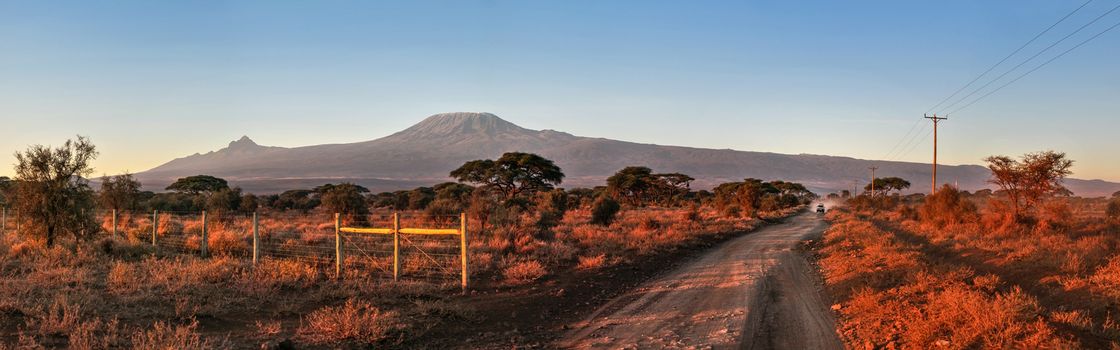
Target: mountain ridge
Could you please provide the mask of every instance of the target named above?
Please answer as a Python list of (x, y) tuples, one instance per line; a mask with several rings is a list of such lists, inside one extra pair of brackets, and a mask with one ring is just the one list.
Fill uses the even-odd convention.
[[(178, 158), (136, 175), (149, 189), (159, 190), (179, 177), (202, 174), (222, 177), (250, 192), (277, 192), (298, 186), (308, 187), (328, 182), (352, 181), (379, 191), (411, 188), (451, 180), (447, 174), (467, 160), (498, 158), (503, 152), (518, 151), (537, 153), (556, 162), (567, 174), (563, 187), (589, 187), (603, 184), (606, 178), (623, 167), (634, 165), (647, 166), (659, 172), (680, 172), (696, 177), (695, 188), (710, 188), (722, 182), (737, 181), (747, 177), (798, 181), (821, 193), (850, 189), (854, 180), (861, 186), (867, 182), (867, 166), (878, 165), (880, 176), (898, 176), (912, 181), (912, 191), (924, 191), (930, 182), (928, 163), (880, 161), (841, 156), (744, 151), (650, 144), (580, 136), (553, 130), (534, 130), (521, 127), (488, 112), (455, 112), (432, 115), (405, 129), (381, 138), (361, 142), (287, 147), (262, 146), (245, 136), (216, 151)], [(988, 187), (989, 169), (978, 165), (941, 165), (938, 178), (944, 183), (955, 183), (967, 191)], [(1106, 195), (1120, 189), (1120, 184), (1099, 180), (1068, 179), (1067, 186), (1078, 195), (1095, 196)]]

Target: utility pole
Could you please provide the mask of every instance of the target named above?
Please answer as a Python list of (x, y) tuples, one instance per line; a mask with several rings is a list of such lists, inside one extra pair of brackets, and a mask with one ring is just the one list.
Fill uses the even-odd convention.
[(946, 117), (939, 117), (935, 114), (932, 117), (924, 114), (924, 118), (929, 119), (933, 121), (933, 133), (934, 137), (933, 150), (932, 176), (931, 187), (931, 195), (936, 193), (937, 187), (937, 143), (938, 137), (937, 128), (939, 121), (949, 119)]
[(877, 167), (869, 167), (868, 169), (872, 170), (871, 171), (871, 180), (870, 187), (871, 189), (870, 194), (873, 199), (875, 195), (875, 171), (879, 168)]

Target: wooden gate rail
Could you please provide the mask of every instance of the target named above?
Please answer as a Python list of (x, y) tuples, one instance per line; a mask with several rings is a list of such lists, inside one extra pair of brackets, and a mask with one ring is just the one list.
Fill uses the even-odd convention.
[(394, 280), (399, 280), (400, 274), (399, 250), (400, 242), (400, 235), (404, 234), (411, 235), (451, 235), (460, 237), (461, 281), (461, 287), (466, 291), (469, 283), (467, 230), (466, 217), (464, 213), (460, 213), (460, 227), (455, 229), (407, 228), (400, 227), (400, 222), (398, 213), (393, 213), (393, 228), (374, 228), (342, 227), (340, 214), (335, 213), (336, 258), (335, 260), (336, 276), (341, 276), (344, 257), (342, 235), (344, 233), (389, 235), (393, 235), (393, 274)]

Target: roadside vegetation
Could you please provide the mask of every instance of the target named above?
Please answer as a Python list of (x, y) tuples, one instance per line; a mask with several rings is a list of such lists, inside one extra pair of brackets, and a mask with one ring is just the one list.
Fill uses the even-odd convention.
[(850, 348), (947, 348), (951, 349), (1060, 348), (1120, 348), (1120, 292), (1120, 197), (1120, 193), (1110, 198), (1075, 198), (1060, 185), (1072, 163), (1059, 152), (1039, 152), (1016, 159), (1005, 157), (987, 158), (997, 191), (964, 192), (947, 185), (931, 196), (858, 196), (847, 201), (848, 205), (827, 214), (832, 224), (818, 247), (820, 265), (839, 316), (838, 332)]
[[(148, 192), (129, 174), (101, 177), (97, 190), (87, 179), (93, 172), (88, 163), (98, 154), (90, 140), (81, 137), (58, 148), (35, 146), (20, 155), (16, 179), (0, 178), (0, 204), (9, 211), (0, 241), (0, 348), (245, 348), (398, 346), (428, 334), (440, 324), (477, 322), (476, 313), (464, 300), (481, 291), (517, 291), (570, 274), (593, 272), (751, 230), (767, 219), (792, 214), (816, 196), (797, 183), (751, 179), (720, 186), (715, 192), (690, 190), (691, 177), (677, 173), (658, 173), (641, 166), (623, 168), (601, 187), (562, 189), (563, 171), (549, 160), (533, 154), (510, 152), (495, 160), (470, 161), (449, 174), (458, 181), (402, 191), (374, 193), (356, 184), (342, 183), (270, 194), (247, 194), (217, 176), (200, 175), (181, 178), (161, 193)], [(258, 212), (262, 229), (285, 241), (331, 248), (334, 240), (324, 241), (307, 233), (333, 227), (332, 213), (341, 213), (347, 225), (367, 226), (390, 212), (404, 212), (420, 220), (435, 220), (462, 212), (468, 216), (472, 290), (462, 296), (457, 283), (440, 280), (408, 279), (393, 283), (373, 267), (346, 269), (341, 277), (317, 262), (279, 257), (264, 259), (254, 266), (245, 256), (251, 244), (250, 230), (244, 215)], [(142, 219), (155, 210), (160, 210), (159, 232), (199, 230), (200, 223), (162, 218), (206, 210), (215, 221), (209, 227), (211, 256), (206, 258), (150, 245), (151, 222), (144, 228)], [(112, 237), (107, 212), (118, 210), (122, 234)], [(407, 268), (424, 268), (425, 261), (405, 261)]]

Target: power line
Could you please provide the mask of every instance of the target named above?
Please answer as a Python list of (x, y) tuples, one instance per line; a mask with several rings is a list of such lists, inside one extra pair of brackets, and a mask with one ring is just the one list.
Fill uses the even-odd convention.
[(888, 159), (899, 147), (905, 141), (909, 138), (912, 133), (916, 130), (917, 126), (921, 123), (921, 119), (916, 119), (915, 122), (902, 138), (900, 138), (898, 142), (881, 158)]
[(935, 109), (954, 97), (962, 91), (969, 87), (987, 74), (1022, 50), (1055, 27), (1092, 2), (1094, 0), (1087, 0), (1082, 4), (1039, 33), (983, 72), (979, 75), (927, 110), (926, 114), (931, 113)]
[[(981, 91), (997, 81), (1046, 52), (1091, 25), (1120, 8), (1120, 4), (1111, 9), (1058, 40), (1048, 46), (995, 78), (952, 103), (943, 107), (942, 111), (952, 108), (963, 101)], [(952, 113), (942, 113), (947, 115)]]
[(891, 161), (899, 160), (905, 157), (914, 152), (914, 150), (933, 134), (932, 128), (926, 132), (922, 138), (918, 139), (913, 139), (918, 142), (910, 143), (906, 152), (898, 154), (893, 160), (892, 158)]
[(1085, 44), (1110, 31), (1120, 26), (1120, 22), (1119, 22), (1083, 41), (1028, 71), (1020, 75), (1014, 79), (1004, 84), (961, 107), (954, 110), (949, 114), (958, 112), (995, 93), (1007, 86), (1017, 81), (1038, 70), (1061, 57)]

